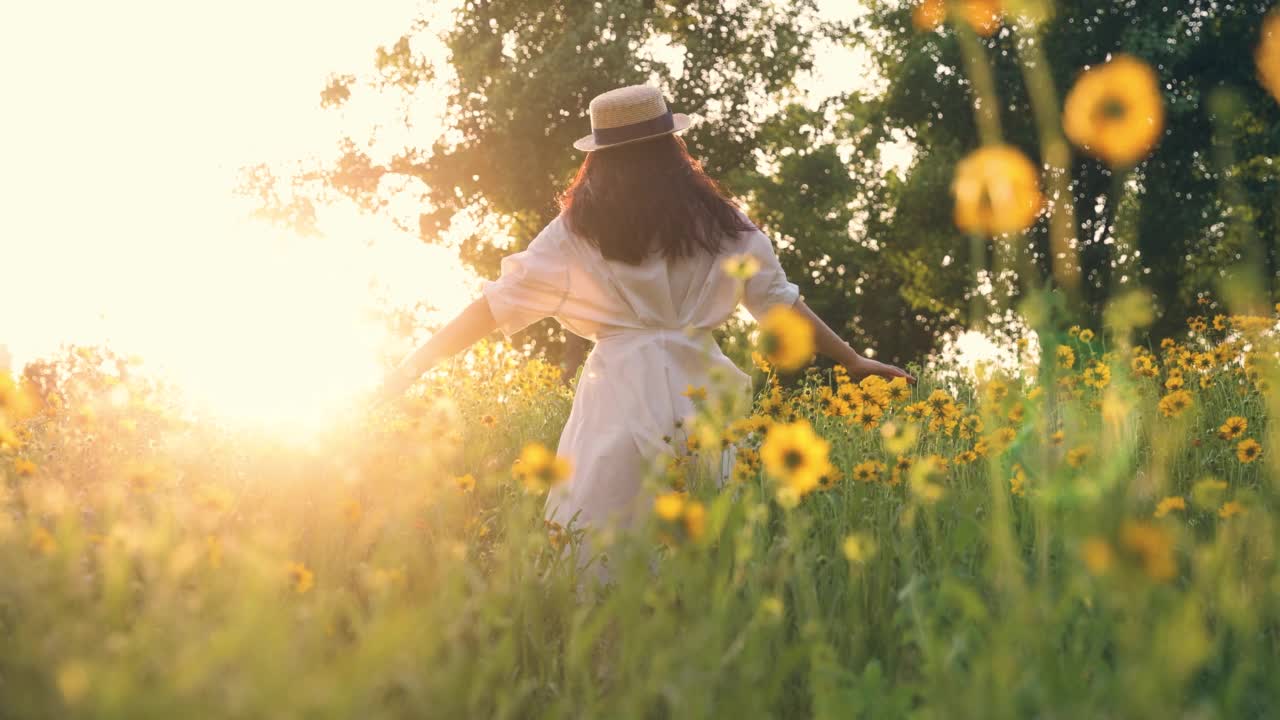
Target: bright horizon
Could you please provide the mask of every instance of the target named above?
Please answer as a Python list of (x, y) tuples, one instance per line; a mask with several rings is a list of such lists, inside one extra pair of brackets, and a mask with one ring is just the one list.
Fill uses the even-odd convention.
[[(396, 112), (395, 99), (363, 95), (340, 113), (320, 109), (319, 93), (331, 73), (367, 73), (377, 47), (393, 43), (419, 14), (445, 5), (398, 0), (352, 9), (293, 0), (263, 4), (232, 0), (193, 24), (187, 11), (171, 4), (138, 1), (115, 5), (27, 4), (10, 11), (12, 19), (0, 33), (0, 61), (19, 69), (7, 90), (10, 106), (25, 109), (7, 118), (0, 189), (9, 201), (0, 219), (0, 258), (6, 271), (0, 284), (0, 347), (8, 347), (14, 369), (67, 343), (101, 343), (145, 359), (146, 366), (179, 385), (196, 404), (228, 417), (311, 426), (377, 380), (376, 357), (384, 336), (369, 320), (373, 281), (398, 305), (429, 301), (443, 313), (457, 312), (474, 294), (478, 282), (450, 251), (425, 244), (390, 221), (341, 207), (319, 207), (320, 238), (306, 238), (246, 217), (252, 205), (231, 195), (241, 167), (261, 163), (276, 167), (332, 153), (344, 131), (358, 135)], [(823, 72), (806, 79), (803, 91), (821, 97), (849, 84), (851, 50), (827, 47)], [(392, 151), (408, 131), (386, 125), (380, 135)], [(413, 105), (419, 119), (435, 98), (421, 98)], [(850, 8), (831, 1), (831, 11), (849, 14)], [(417, 207), (392, 208), (411, 218)]]

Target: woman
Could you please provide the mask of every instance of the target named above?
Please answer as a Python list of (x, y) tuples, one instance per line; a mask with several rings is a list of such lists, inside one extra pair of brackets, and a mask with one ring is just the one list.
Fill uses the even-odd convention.
[[(522, 251), (502, 260), (500, 279), (484, 284), (483, 295), (416, 351), (385, 381), (384, 395), (396, 396), (435, 363), (464, 349), (498, 328), (508, 336), (545, 317), (555, 316), (566, 329), (596, 343), (581, 372), (571, 413), (560, 440), (558, 454), (570, 461), (571, 477), (548, 495), (547, 517), (563, 525), (598, 526), (608, 521), (628, 524), (645, 503), (641, 483), (655, 460), (670, 452), (667, 440), (678, 422), (694, 413), (687, 387), (706, 387), (713, 375), (734, 392), (749, 392), (749, 379), (726, 358), (709, 335), (743, 303), (756, 319), (776, 305), (791, 306), (812, 325), (818, 350), (860, 377), (872, 374), (913, 379), (901, 369), (860, 356), (809, 309), (784, 274), (769, 239), (731, 203), (691, 157), (675, 133), (688, 127), (689, 117), (669, 112), (658, 89), (633, 85), (604, 93), (590, 102), (592, 133), (574, 144), (588, 154), (572, 184), (561, 197), (562, 212)], [(761, 269), (744, 283), (725, 274), (723, 259), (742, 254), (752, 255)]]

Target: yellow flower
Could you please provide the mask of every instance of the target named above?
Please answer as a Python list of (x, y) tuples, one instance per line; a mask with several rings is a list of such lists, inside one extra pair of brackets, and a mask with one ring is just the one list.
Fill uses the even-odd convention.
[(56, 549), (57, 545), (54, 537), (47, 529), (42, 526), (36, 526), (32, 531), (30, 535), (28, 544), (29, 548), (43, 555), (52, 555)]
[(925, 401), (920, 401), (903, 407), (903, 412), (906, 419), (913, 422), (917, 422), (921, 421), (930, 414), (930, 410)]
[(861, 482), (871, 482), (879, 479), (880, 475), (884, 470), (883, 464), (875, 461), (864, 461), (853, 467), (852, 474), (853, 478)]
[(1184, 498), (1180, 496), (1171, 496), (1163, 499), (1159, 502), (1154, 513), (1154, 517), (1159, 518), (1163, 517), (1174, 511), (1185, 511), (1186, 507), (1186, 502)]
[(1071, 449), (1066, 455), (1066, 459), (1069, 465), (1074, 468), (1079, 468), (1087, 461), (1090, 456), (1092, 451), (1090, 447), (1086, 446), (1081, 446)]
[(526, 444), (512, 469), (513, 474), (517, 480), (521, 481), (529, 492), (541, 493), (567, 479), (570, 473), (570, 467), (568, 461), (557, 456), (539, 442)]
[(654, 507), (655, 513), (664, 520), (671, 522), (679, 519), (684, 511), (686, 500), (686, 494), (681, 492), (663, 493), (655, 498)]
[(721, 263), (721, 267), (726, 274), (735, 279), (742, 281), (746, 281), (758, 273), (760, 269), (760, 263), (753, 255), (743, 253), (725, 258)]
[(1166, 581), (1171, 579), (1177, 574), (1177, 566), (1173, 551), (1173, 540), (1171, 534), (1164, 528), (1149, 523), (1132, 521), (1125, 523), (1121, 530), (1121, 541), (1126, 549), (1138, 556), (1147, 575), (1156, 581)]
[(915, 27), (922, 32), (932, 32), (942, 25), (946, 17), (946, 0), (923, 0), (915, 6), (912, 15), (912, 20)]
[(1078, 337), (1080, 341), (1085, 343), (1089, 343), (1093, 340), (1095, 336), (1094, 332), (1090, 329), (1079, 330)]
[(1261, 39), (1254, 56), (1260, 82), (1276, 99), (1280, 101), (1280, 10), (1274, 10), (1264, 19), (1261, 34)]
[(1242, 436), (1249, 426), (1246, 418), (1239, 416), (1231, 416), (1220, 427), (1218, 433), (1219, 438), (1226, 441), (1233, 441)]
[(1237, 501), (1228, 501), (1222, 505), (1218, 512), (1218, 516), (1223, 519), (1228, 519), (1244, 512), (1244, 507)]
[(842, 544), (842, 551), (848, 561), (855, 564), (864, 564), (876, 554), (877, 546), (873, 538), (864, 533), (856, 533), (847, 536)]
[(1191, 405), (1192, 399), (1190, 393), (1185, 390), (1176, 390), (1162, 397), (1158, 404), (1158, 408), (1162, 415), (1166, 417), (1177, 417)]
[(871, 404), (863, 404), (854, 409), (850, 421), (866, 430), (871, 430), (877, 428), (883, 415), (883, 410), (878, 406)]
[(91, 685), (91, 678), (88, 666), (83, 660), (70, 660), (60, 665), (56, 675), (56, 683), (63, 700), (69, 705), (76, 705), (81, 701), (89, 690)]
[(1251, 438), (1241, 441), (1236, 448), (1236, 455), (1239, 461), (1246, 464), (1250, 463), (1257, 459), (1262, 453), (1262, 446), (1255, 440)]
[(981, 148), (971, 153), (957, 165), (952, 190), (955, 200), (955, 223), (962, 231), (985, 235), (999, 235), (1024, 230), (1033, 223), (1041, 211), (1043, 200), (1039, 187), (1038, 171), (1022, 152), (1008, 146), (995, 145)]
[(960, 0), (955, 7), (961, 17), (976, 33), (985, 37), (991, 36), (1000, 27), (1001, 13), (1001, 0)]
[(827, 472), (821, 475), (818, 480), (818, 486), (823, 490), (827, 490), (838, 484), (843, 478), (843, 473), (839, 468), (832, 464), (828, 464)]
[(1013, 467), (1013, 474), (1010, 479), (1010, 490), (1013, 495), (1018, 496), (1023, 496), (1025, 492), (1026, 474), (1021, 465), (1015, 464)]
[(705, 530), (705, 523), (706, 513), (704, 505), (700, 502), (696, 501), (691, 501), (686, 505), (683, 517), (683, 521), (686, 533), (691, 539), (696, 540), (700, 539)]
[(902, 402), (908, 399), (911, 395), (910, 387), (905, 378), (900, 377), (896, 377), (885, 386), (885, 393), (888, 400), (893, 403)]
[(294, 562), (289, 565), (288, 570), (288, 575), (291, 586), (296, 593), (300, 594), (304, 594), (311, 590), (314, 586), (314, 572), (303, 563), (299, 562)]
[(463, 493), (471, 492), (474, 489), (476, 482), (475, 478), (472, 474), (468, 473), (463, 475), (455, 477), (454, 480), (456, 487)]
[(1104, 64), (1085, 71), (1067, 96), (1064, 108), (1064, 130), (1068, 138), (1088, 152), (1117, 167), (1127, 167), (1144, 158), (1155, 145), (1163, 129), (1164, 117), (1163, 101), (1157, 76), (1150, 66), (1135, 57), (1121, 54)]
[(35, 474), (37, 467), (35, 463), (25, 458), (19, 458), (14, 461), (14, 469), (16, 474), (20, 477), (29, 477)]
[(705, 387), (700, 386), (696, 387), (692, 385), (687, 385), (686, 389), (683, 394), (686, 397), (695, 402), (705, 401), (707, 397), (707, 391)]
[(1081, 556), (1088, 571), (1095, 576), (1107, 575), (1114, 563), (1114, 553), (1110, 545), (1104, 540), (1095, 537), (1085, 540), (1081, 547)]
[(786, 424), (776, 424), (770, 428), (760, 449), (760, 457), (767, 471), (798, 496), (802, 496), (815, 488), (821, 476), (827, 472), (829, 445), (826, 440), (816, 435), (807, 421), (802, 420)]
[(1152, 359), (1149, 356), (1141, 355), (1134, 358), (1131, 362), (1131, 367), (1135, 374), (1144, 377), (1156, 377), (1158, 372)]
[(1056, 356), (1059, 366), (1064, 369), (1069, 369), (1073, 367), (1075, 363), (1075, 354), (1073, 349), (1065, 345), (1059, 345), (1056, 351)]
[(769, 363), (784, 371), (793, 371), (808, 363), (814, 353), (813, 329), (809, 322), (792, 308), (779, 304), (768, 311), (760, 324), (760, 348)]
[(1191, 496), (1194, 503), (1202, 509), (1207, 509), (1218, 505), (1229, 484), (1222, 480), (1214, 478), (1206, 478), (1199, 481), (1193, 486)]

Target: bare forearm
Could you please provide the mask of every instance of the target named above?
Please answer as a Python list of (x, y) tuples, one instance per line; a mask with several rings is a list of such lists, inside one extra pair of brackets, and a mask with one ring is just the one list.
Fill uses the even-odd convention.
[(839, 363), (847, 365), (860, 359), (860, 355), (819, 317), (807, 305), (803, 300), (798, 300), (792, 308), (809, 322), (813, 329), (815, 345), (819, 353)]
[(855, 377), (863, 377), (867, 375), (875, 375), (887, 378), (901, 377), (912, 383), (916, 381), (915, 377), (900, 368), (867, 358), (858, 353), (836, 333), (801, 300), (797, 300), (793, 307), (801, 316), (807, 319), (813, 329), (815, 344), (818, 352), (841, 364)]
[(456, 317), (437, 332), (426, 342), (411, 354), (394, 370), (387, 376), (379, 393), (383, 400), (390, 399), (401, 394), (423, 374), (437, 363), (469, 347), (496, 329), (496, 322), (485, 298), (481, 297), (472, 303)]

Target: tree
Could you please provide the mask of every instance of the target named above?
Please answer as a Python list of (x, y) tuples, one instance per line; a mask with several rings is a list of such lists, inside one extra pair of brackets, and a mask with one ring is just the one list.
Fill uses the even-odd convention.
[[(580, 159), (570, 144), (590, 130), (584, 113), (592, 96), (617, 86), (654, 81), (664, 88), (674, 109), (706, 118), (684, 135), (693, 153), (733, 191), (753, 179), (761, 122), (792, 87), (797, 73), (811, 66), (813, 41), (839, 30), (817, 20), (814, 0), (754, 3), (699, 0), (678, 3), (643, 0), (569, 1), (467, 0), (440, 27), (425, 18), (395, 43), (378, 51), (376, 83), (409, 95), (436, 82), (447, 88), (445, 127), (427, 146), (404, 147), (387, 162), (376, 162), (360, 143), (345, 137), (340, 158), (331, 166), (304, 172), (291, 179), (298, 191), (282, 193), (283, 180), (262, 167), (250, 173), (245, 191), (258, 195), (268, 216), (289, 222), (314, 216), (307, 204), (345, 196), (373, 212), (380, 211), (389, 179), (408, 180), (424, 205), (417, 229), (425, 242), (455, 242), (464, 260), (482, 276), (495, 276), (500, 258), (527, 243), (556, 213), (555, 194), (566, 185)], [(324, 105), (340, 108), (358, 81), (350, 75), (334, 78), (321, 94)], [(416, 42), (429, 40), (436, 32), (444, 52), (437, 63), (414, 51)], [(546, 325), (534, 333), (545, 338), (559, 333)], [(515, 246), (493, 236), (495, 229)]]
[[(1269, 1), (1191, 0), (1180, 3), (1062, 1), (1039, 30), (1060, 104), (1081, 70), (1121, 51), (1135, 55), (1157, 69), (1167, 107), (1166, 129), (1154, 153), (1124, 178), (1079, 152), (1073, 158), (1071, 190), (1078, 222), (1077, 245), (1081, 283), (1081, 320), (1097, 321), (1107, 295), (1118, 286), (1140, 282), (1154, 291), (1165, 311), (1156, 332), (1174, 331), (1183, 317), (1196, 312), (1195, 299), (1241, 268), (1256, 238), (1273, 239), (1258, 245), (1265, 275), (1274, 285), (1277, 269), (1277, 166), (1273, 161), (1280, 152), (1280, 112), (1256, 81), (1252, 55)], [(960, 40), (954, 26), (923, 34), (911, 25), (911, 4), (894, 0), (871, 0), (862, 23), (849, 41), (871, 47), (889, 90), (872, 104), (865, 123), (883, 138), (896, 131), (908, 135), (917, 151), (904, 183), (878, 185), (868, 232), (888, 246), (886, 265), (894, 268), (902, 300), (918, 310), (967, 316), (966, 299), (975, 287), (964, 237), (950, 225), (948, 187), (954, 163), (979, 144), (972, 83), (965, 71)], [(1035, 159), (1041, 159), (1034, 116), (1019, 58), (1034, 36), (1007, 25), (989, 39), (979, 39), (993, 70), (1005, 140)], [(1047, 224), (1042, 220), (1027, 237), (1041, 277), (1048, 278), (1050, 260)], [(989, 243), (979, 264), (997, 248)], [(1229, 139), (1233, 154), (1223, 153)]]

